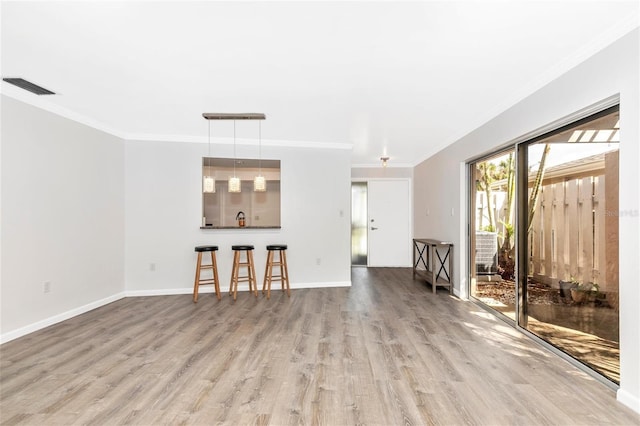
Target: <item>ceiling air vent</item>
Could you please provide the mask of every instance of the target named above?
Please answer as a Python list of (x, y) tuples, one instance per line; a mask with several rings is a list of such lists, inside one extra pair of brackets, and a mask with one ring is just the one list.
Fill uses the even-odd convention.
[(55, 94), (55, 93), (42, 87), (21, 78), (3, 78), (3, 81), (14, 85), (37, 95), (51, 95)]

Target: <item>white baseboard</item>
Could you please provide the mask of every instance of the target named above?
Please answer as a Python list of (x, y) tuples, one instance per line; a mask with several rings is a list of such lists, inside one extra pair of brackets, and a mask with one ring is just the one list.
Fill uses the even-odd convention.
[(617, 392), (617, 398), (618, 402), (619, 402), (640, 414), (640, 399), (637, 395), (633, 395), (626, 391), (620, 388)]
[(0, 344), (2, 344), (47, 327), (74, 317), (126, 297), (125, 293), (123, 292), (87, 304), (36, 322), (34, 323), (0, 335)]
[(342, 287), (351, 287), (351, 281), (343, 281), (339, 282), (329, 282), (307, 283), (298, 283), (291, 286), (291, 289), (314, 288)]
[[(184, 287), (186, 288), (163, 289), (137, 290), (129, 290), (125, 291), (126, 297), (134, 297), (155, 296), (172, 295), (189, 294), (193, 294), (193, 287)], [(207, 287), (209, 286), (199, 289), (199, 293), (210, 293), (214, 292), (213, 287)]]

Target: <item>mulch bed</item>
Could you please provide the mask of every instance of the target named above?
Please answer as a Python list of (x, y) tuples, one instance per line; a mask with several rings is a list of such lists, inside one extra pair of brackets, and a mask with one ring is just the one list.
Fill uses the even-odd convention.
[[(496, 301), (508, 306), (514, 306), (516, 298), (515, 293), (515, 281), (504, 280), (503, 281), (485, 282), (481, 281), (477, 283), (477, 289), (475, 297), (485, 302), (490, 304), (491, 300)], [(563, 304), (568, 303), (560, 297), (559, 291), (548, 286), (534, 281), (530, 281), (527, 288), (528, 302), (534, 304)]]

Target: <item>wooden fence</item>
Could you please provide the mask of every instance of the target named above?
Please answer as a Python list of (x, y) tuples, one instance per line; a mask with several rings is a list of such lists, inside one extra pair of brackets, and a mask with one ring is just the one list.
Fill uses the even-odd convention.
[(604, 197), (605, 175), (577, 178), (542, 186), (531, 231), (528, 236), (529, 272), (535, 279), (555, 286), (558, 280), (568, 280), (572, 277), (582, 282), (592, 282), (606, 287), (606, 274), (604, 268), (606, 264), (605, 239), (605, 201)]
[[(618, 222), (615, 213), (618, 209), (618, 161), (617, 152), (613, 152), (592, 165), (581, 164), (579, 168), (565, 167), (547, 174), (540, 191), (531, 230), (527, 238), (529, 258), (528, 272), (537, 280), (558, 289), (558, 281), (573, 278), (585, 283), (597, 283), (601, 291), (618, 292)], [(494, 191), (492, 202), (500, 244), (504, 230), (502, 224), (504, 213), (504, 192)], [(487, 224), (487, 205), (484, 193), (476, 192), (476, 222), (478, 229)]]

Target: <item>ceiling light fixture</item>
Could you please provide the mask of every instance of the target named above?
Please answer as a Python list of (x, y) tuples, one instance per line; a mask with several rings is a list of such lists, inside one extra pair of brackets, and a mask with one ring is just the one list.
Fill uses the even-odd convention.
[(233, 123), (233, 134), (234, 150), (233, 173), (233, 177), (230, 177), (228, 181), (228, 192), (233, 193), (241, 193), (241, 183), (240, 179), (236, 175), (236, 122), (234, 118)]
[(209, 124), (208, 131), (208, 156), (205, 161), (203, 165), (207, 164), (207, 167), (205, 169), (205, 173), (203, 179), (203, 193), (215, 193), (215, 178), (211, 174), (211, 123), (209, 120), (208, 126)]
[(387, 163), (389, 159), (389, 157), (387, 156), (382, 156), (383, 157), (380, 157), (381, 162), (382, 160), (382, 166), (386, 168), (387, 167)]
[(266, 192), (266, 181), (264, 176), (262, 176), (261, 167), (261, 123), (259, 120), (259, 171), (258, 175), (254, 179), (254, 192)]
[(265, 120), (266, 118), (265, 114), (261, 113), (202, 113), (203, 117), (208, 120)]
[[(266, 119), (265, 114), (261, 113), (203, 113), (202, 116), (207, 120), (233, 120), (233, 139), (234, 147), (233, 170), (233, 176), (228, 179), (228, 191), (232, 193), (237, 193), (241, 192), (241, 179), (236, 176), (236, 165), (237, 161), (236, 154), (236, 120), (262, 120)], [(215, 191), (215, 179), (214, 181), (214, 193)], [(259, 181), (260, 176), (255, 179)], [(265, 191), (266, 189), (266, 181), (265, 183)]]

